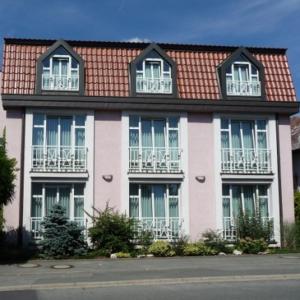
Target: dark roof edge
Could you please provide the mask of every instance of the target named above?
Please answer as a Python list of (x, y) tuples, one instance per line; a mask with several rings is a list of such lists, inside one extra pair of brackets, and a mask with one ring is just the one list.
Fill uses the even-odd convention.
[[(250, 52), (254, 53), (269, 54), (267, 53), (280, 54), (286, 54), (287, 48), (258, 47), (234, 46), (209, 45), (187, 44), (162, 43), (155, 43), (165, 50), (178, 50), (201, 51), (219, 51), (232, 52), (236, 50), (241, 47), (247, 48)], [(139, 49), (143, 49), (148, 46), (151, 42), (147, 43), (145, 42), (107, 41), (91, 41), (69, 40), (64, 40), (71, 46), (94, 47), (109, 47), (118, 48)], [(8, 38), (8, 37), (4, 39), (5, 44), (40, 45), (45, 45), (50, 46), (58, 40), (48, 39), (38, 39), (16, 38)]]

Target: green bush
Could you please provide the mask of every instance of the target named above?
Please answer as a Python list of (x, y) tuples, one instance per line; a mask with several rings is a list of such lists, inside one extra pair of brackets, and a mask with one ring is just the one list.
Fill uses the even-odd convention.
[(222, 252), (227, 254), (231, 254), (233, 252), (233, 248), (228, 247), (228, 241), (224, 240), (221, 235), (221, 234), (213, 230), (209, 229), (210, 230), (205, 231), (202, 235), (205, 245), (216, 251), (217, 253)]
[(237, 230), (237, 238), (240, 239), (250, 238), (254, 240), (257, 239), (263, 239), (268, 242), (268, 243), (272, 241), (273, 231), (273, 222), (270, 220), (264, 220), (259, 213), (254, 216), (250, 216), (250, 215), (246, 213), (240, 212), (236, 222)]
[(294, 198), (294, 202), (295, 214), (295, 218), (296, 222), (300, 222), (300, 193), (298, 190), (296, 193), (295, 191)]
[(173, 241), (172, 244), (172, 248), (177, 256), (181, 256), (183, 255), (183, 251), (185, 247), (188, 243), (189, 237), (185, 235), (183, 235), (179, 237), (179, 239)]
[(259, 252), (263, 252), (267, 250), (268, 249), (268, 245), (265, 241), (264, 239), (252, 239), (247, 237), (247, 238), (239, 240), (238, 247), (243, 253), (252, 254), (258, 254)]
[(300, 249), (300, 222), (299, 220), (294, 223), (285, 223), (283, 226), (283, 247), (292, 250)]
[(142, 231), (138, 234), (137, 235), (136, 240), (135, 242), (141, 247), (140, 252), (143, 254), (148, 254), (150, 245), (153, 243), (153, 233), (150, 231)]
[(149, 248), (149, 253), (153, 254), (155, 256), (160, 257), (175, 256), (176, 253), (175, 252), (172, 248), (171, 244), (169, 242), (163, 241), (157, 241), (153, 243), (152, 243)]
[(87, 245), (84, 239), (83, 228), (79, 227), (77, 223), (69, 221), (65, 214), (65, 210), (62, 206), (58, 205), (54, 205), (51, 210), (50, 214), (42, 223), (43, 233), (42, 231), (43, 238), (41, 242), (41, 248), (42, 256), (48, 258), (62, 258), (77, 255), (82, 255), (86, 254), (87, 250)]
[(125, 252), (129, 252), (133, 249), (134, 231), (134, 221), (128, 217), (124, 214), (120, 214), (112, 208), (111, 208), (106, 205), (106, 208), (102, 211), (94, 210), (99, 214), (95, 217), (93, 217), (93, 226), (89, 230), (89, 235), (93, 244), (96, 249), (100, 249), (105, 250), (109, 253)]
[(186, 256), (198, 256), (211, 255), (215, 255), (218, 253), (215, 250), (207, 246), (202, 242), (199, 242), (195, 243), (190, 243), (186, 245), (185, 246), (183, 250), (183, 255)]
[(132, 256), (130, 255), (132, 254), (123, 252), (120, 252), (116, 253), (117, 258), (129, 258)]

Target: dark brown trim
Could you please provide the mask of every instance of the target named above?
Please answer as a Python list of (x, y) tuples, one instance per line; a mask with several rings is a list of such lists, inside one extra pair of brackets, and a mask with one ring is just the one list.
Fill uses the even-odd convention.
[[(134, 42), (106, 41), (86, 41), (66, 40), (70, 46), (91, 47), (123, 48), (134, 49), (145, 49), (150, 43), (138, 42)], [(233, 52), (241, 46), (233, 46), (211, 45), (184, 44), (164, 43), (157, 43), (158, 46), (165, 50), (174, 50), (197, 51), (214, 51)], [(12, 44), (35, 45), (51, 45), (57, 40), (49, 39), (42, 39), (10, 38), (6, 37), (8, 38), (4, 38), (5, 44)], [(287, 49), (285, 48), (258, 47), (247, 47), (248, 50), (253, 53), (268, 54), (285, 54)]]
[[(67, 95), (71, 95), (69, 94), (78, 95), (84, 95), (84, 62), (82, 58), (72, 49), (68, 43), (63, 40), (57, 40), (49, 49), (38, 58), (36, 68), (36, 86), (35, 90), (36, 94), (46, 94)], [(51, 53), (61, 46), (79, 63), (79, 91), (72, 92), (68, 91), (64, 92), (65, 91), (43, 91), (41, 87), (42, 75), (43, 67), (42, 63), (44, 59), (45, 59), (52, 54)]]
[[(238, 48), (234, 53), (218, 66), (218, 70), (220, 86), (221, 88), (222, 98), (225, 100), (231, 100), (260, 101), (258, 100), (264, 101), (266, 100), (265, 93), (265, 81), (264, 68), (263, 64), (256, 59), (248, 50), (242, 47)], [(252, 64), (258, 69), (259, 75), (259, 79), (261, 83), (261, 96), (259, 97), (241, 96), (227, 96), (226, 81), (226, 71), (227, 67), (238, 60), (241, 55), (244, 55), (249, 61)]]
[(26, 107), (80, 109), (122, 110), (171, 111), (202, 112), (220, 112), (259, 113), (272, 113), (293, 114), (299, 111), (299, 102), (271, 101), (266, 101), (210, 100), (180, 99), (140, 97), (102, 97), (80, 96), (39, 95), (12, 95), (4, 94), (2, 97), (3, 106), (5, 109), (13, 107)]
[[(168, 56), (157, 44), (153, 43), (151, 43), (145, 50), (137, 57), (130, 63), (130, 92), (131, 96), (151, 97), (172, 98), (177, 98), (177, 67), (175, 61)], [(136, 72), (137, 64), (145, 59), (152, 50), (156, 51), (162, 58), (164, 60), (171, 66), (172, 89), (172, 94), (155, 94), (157, 95), (151, 94), (137, 93), (136, 90)]]

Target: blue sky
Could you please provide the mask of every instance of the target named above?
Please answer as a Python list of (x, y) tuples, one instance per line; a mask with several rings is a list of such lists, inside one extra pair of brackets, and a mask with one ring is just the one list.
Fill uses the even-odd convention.
[(159, 42), (192, 43), (198, 44), (260, 46), (283, 47), (288, 49), (288, 56), (298, 97), (300, 92), (300, 0), (213, 0), (207, 1), (193, 0), (52, 0), (0, 0), (0, 31), (1, 37), (11, 37), (92, 40), (111, 40), (115, 41), (132, 40), (149, 40)]

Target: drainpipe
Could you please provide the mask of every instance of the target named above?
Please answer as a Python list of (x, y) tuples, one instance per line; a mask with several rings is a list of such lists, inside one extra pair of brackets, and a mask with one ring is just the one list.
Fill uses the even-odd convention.
[(23, 109), (22, 116), (22, 130), (21, 147), (21, 151), (20, 172), (20, 185), (19, 189), (20, 193), (19, 202), (20, 200), (19, 218), (18, 239), (18, 246), (23, 246), (23, 240), (25, 232), (24, 231), (23, 224), (23, 220), (24, 194), (24, 164), (25, 148), (24, 150), (25, 144), (25, 109)]
[(279, 203), (280, 223), (280, 238), (281, 248), (283, 245), (284, 238), (283, 235), (283, 213), (282, 196), (282, 192), (281, 173), (281, 166), (280, 161), (281, 163), (280, 151), (279, 132), (279, 123), (278, 114), (276, 114), (276, 133), (277, 153), (277, 163), (278, 175), (278, 179), (279, 199)]

